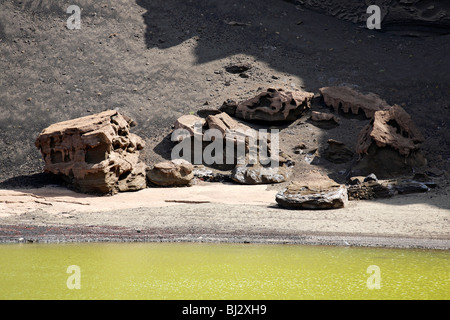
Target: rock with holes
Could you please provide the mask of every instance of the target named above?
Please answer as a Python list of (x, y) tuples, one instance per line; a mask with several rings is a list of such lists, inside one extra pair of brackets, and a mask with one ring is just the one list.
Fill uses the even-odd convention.
[(356, 116), (360, 111), (364, 113), (367, 118), (372, 118), (375, 112), (378, 111), (388, 110), (390, 106), (387, 102), (374, 93), (363, 94), (349, 87), (343, 86), (339, 87), (325, 87), (318, 89), (323, 98), (326, 105), (334, 108), (336, 114), (340, 108), (345, 113), (353, 112)]
[(360, 154), (366, 154), (371, 144), (374, 144), (378, 147), (384, 147), (388, 146), (398, 151), (401, 155), (408, 156), (411, 152), (420, 148), (420, 144), (425, 140), (407, 112), (398, 105), (394, 105), (393, 107), (385, 111), (379, 111), (374, 114), (374, 118), (371, 123), (364, 127), (359, 136), (356, 150)]
[(41, 151), (45, 164), (44, 171), (62, 176), (65, 180), (77, 190), (88, 193), (115, 193), (119, 191), (132, 191), (146, 188), (146, 166), (140, 159), (140, 150), (144, 149), (145, 143), (141, 138), (130, 132), (131, 119), (125, 117), (116, 111), (112, 110), (97, 114), (54, 124), (42, 131), (35, 142), (36, 147)]
[(362, 159), (359, 162), (352, 170), (354, 175), (365, 175), (373, 173), (378, 177), (384, 179), (400, 175), (412, 173), (414, 168), (425, 166), (427, 164), (427, 160), (420, 150), (421, 144), (424, 140), (423, 136), (415, 125), (407, 112), (398, 105), (395, 105), (388, 110), (375, 112), (374, 117), (370, 123), (362, 129), (359, 135), (356, 147), (356, 151)]
[(147, 173), (147, 177), (150, 182), (158, 186), (162, 186), (166, 187), (173, 186), (187, 186), (191, 185), (192, 180), (194, 177), (194, 169), (192, 164), (185, 160), (181, 159), (173, 159), (175, 160), (161, 162), (154, 165)]
[(310, 102), (314, 95), (313, 93), (301, 91), (285, 91), (282, 89), (269, 88), (255, 97), (240, 103), (236, 104), (232, 102), (227, 102), (221, 107), (223, 111), (227, 112), (231, 115), (244, 120), (251, 121), (264, 121), (269, 122), (290, 121), (294, 121), (306, 111), (310, 108)]

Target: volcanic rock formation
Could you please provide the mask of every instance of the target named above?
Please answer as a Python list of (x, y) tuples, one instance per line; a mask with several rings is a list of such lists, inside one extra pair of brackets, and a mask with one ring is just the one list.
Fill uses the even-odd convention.
[(310, 109), (310, 102), (314, 95), (313, 93), (301, 91), (285, 91), (282, 89), (269, 88), (253, 98), (237, 104), (232, 101), (225, 102), (221, 109), (221, 110), (237, 118), (249, 121), (264, 121), (268, 122), (289, 121), (294, 121), (307, 110)]
[(341, 86), (343, 87), (325, 87), (318, 89), (323, 98), (326, 105), (334, 108), (336, 114), (341, 107), (343, 112), (347, 113), (351, 112), (356, 115), (362, 110), (367, 118), (372, 118), (376, 111), (385, 110), (390, 108), (389, 104), (374, 93), (363, 94), (349, 87)]
[(68, 183), (81, 192), (92, 193), (115, 193), (119, 191), (132, 191), (146, 188), (146, 180), (145, 175), (146, 165), (139, 158), (140, 150), (144, 149), (145, 143), (141, 138), (129, 131), (131, 119), (126, 118), (116, 111), (110, 110), (101, 113), (54, 124), (43, 130), (36, 140), (35, 145), (42, 153), (45, 163), (44, 171), (62, 176)]

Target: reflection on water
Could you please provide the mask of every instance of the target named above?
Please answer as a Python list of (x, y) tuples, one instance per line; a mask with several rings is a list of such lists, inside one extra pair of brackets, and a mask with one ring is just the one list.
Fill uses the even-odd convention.
[[(248, 299), (446, 299), (450, 298), (449, 251), (424, 250), (283, 245), (165, 243), (87, 243), (83, 244), (28, 244), (0, 245), (0, 299)], [(80, 289), (68, 289), (79, 283)]]

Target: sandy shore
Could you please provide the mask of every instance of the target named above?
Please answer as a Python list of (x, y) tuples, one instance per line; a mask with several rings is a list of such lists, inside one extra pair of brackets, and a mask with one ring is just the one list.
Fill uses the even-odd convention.
[(89, 241), (189, 241), (222, 242), (283, 243), (330, 245), (373, 246), (415, 248), (450, 249), (450, 206), (447, 195), (443, 192), (397, 196), (391, 199), (371, 201), (353, 201), (344, 209), (323, 211), (297, 210), (286, 210), (278, 208), (274, 198), (277, 191), (263, 185), (255, 186), (245, 186), (217, 183), (204, 183), (188, 188), (151, 188), (131, 193), (123, 193), (106, 197), (99, 197), (80, 194), (58, 186), (35, 189), (11, 190), (0, 190), (0, 242), (66, 242)]

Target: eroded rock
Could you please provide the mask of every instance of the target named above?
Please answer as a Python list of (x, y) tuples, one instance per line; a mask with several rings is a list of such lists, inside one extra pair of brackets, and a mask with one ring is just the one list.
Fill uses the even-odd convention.
[(149, 181), (153, 184), (166, 187), (171, 186), (187, 186), (191, 184), (193, 177), (194, 179), (193, 165), (187, 161), (182, 159), (173, 159), (175, 160), (161, 162), (154, 165), (147, 173), (147, 177)]
[(363, 94), (349, 87), (343, 86), (337, 87), (325, 87), (318, 89), (323, 98), (326, 105), (334, 108), (336, 114), (340, 108), (345, 113), (351, 112), (356, 115), (361, 111), (364, 113), (367, 118), (373, 118), (375, 111), (381, 111), (390, 109), (391, 106), (377, 95), (373, 93)]
[(143, 149), (145, 144), (141, 138), (130, 132), (130, 119), (113, 110), (109, 110), (101, 113), (54, 124), (43, 130), (36, 140), (35, 145), (41, 152), (45, 161), (44, 171), (62, 176), (68, 183), (81, 192), (92, 193), (115, 193), (119, 191), (132, 191), (146, 188), (145, 170), (146, 166), (139, 158), (139, 151)]
[(363, 129), (359, 135), (356, 150), (360, 154), (367, 154), (370, 145), (374, 143), (378, 147), (384, 147), (388, 146), (398, 151), (401, 155), (408, 156), (411, 152), (420, 148), (420, 144), (425, 140), (422, 135), (413, 122), (410, 116), (404, 109), (397, 105), (395, 105), (388, 110), (375, 112), (373, 120), (365, 127)]
[(301, 91), (285, 91), (282, 89), (269, 88), (253, 98), (237, 104), (232, 101), (226, 103), (220, 108), (232, 116), (249, 121), (264, 121), (268, 122), (289, 121), (294, 121), (307, 110), (310, 108), (310, 102), (314, 95), (313, 93)]

